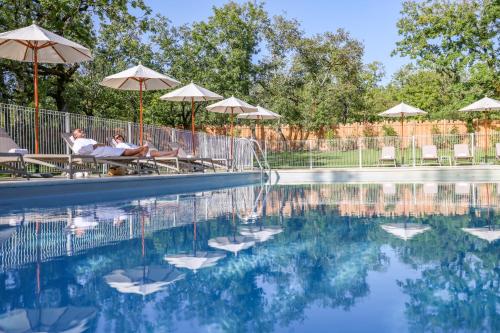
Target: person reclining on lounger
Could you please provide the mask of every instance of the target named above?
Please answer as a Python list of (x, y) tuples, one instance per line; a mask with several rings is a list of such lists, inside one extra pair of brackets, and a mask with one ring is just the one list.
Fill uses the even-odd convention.
[(143, 146), (131, 149), (119, 148), (112, 147), (98, 142), (92, 139), (86, 138), (85, 132), (81, 129), (77, 128), (72, 132), (73, 140), (73, 146), (72, 148), (75, 153), (82, 155), (92, 155), (98, 157), (132, 156), (146, 156), (148, 152), (149, 148), (147, 146)]
[[(138, 147), (138, 146), (132, 143), (125, 142), (125, 141), (124, 137), (120, 134), (114, 134), (113, 138), (116, 144), (115, 147), (117, 148), (132, 149)], [(160, 151), (151, 149), (150, 151), (149, 149), (149, 156), (156, 157), (174, 157), (178, 156), (179, 150), (179, 149), (168, 151)]]

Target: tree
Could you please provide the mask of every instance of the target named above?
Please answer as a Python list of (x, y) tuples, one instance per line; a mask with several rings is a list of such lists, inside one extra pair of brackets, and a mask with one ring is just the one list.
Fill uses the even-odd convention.
[[(95, 29), (95, 24), (104, 25), (126, 22), (133, 22), (137, 19), (129, 12), (131, 8), (136, 9), (148, 14), (150, 10), (142, 0), (106, 1), (93, 0), (85, 1), (74, 0), (62, 1), (54, 1), (44, 0), (40, 1), (22, 0), (17, 1), (1, 0), (0, 5), (0, 30), (4, 31), (16, 29), (30, 24), (34, 21), (41, 26), (47, 29), (92, 49), (97, 45), (97, 41)], [(39, 69), (41, 92), (40, 100), (43, 106), (60, 110), (68, 110), (67, 98), (65, 95), (67, 87), (81, 67), (80, 64), (66, 65), (60, 64), (56, 65), (40, 64)], [(20, 62), (1, 60), (1, 76), (4, 80), (3, 83), (9, 83), (13, 86), (12, 90), (3, 91), (2, 97), (4, 102), (12, 100), (19, 104), (29, 104), (33, 101), (32, 94), (32, 67)]]
[(483, 65), (497, 77), (495, 84), (496, 94), (500, 93), (500, 62), (498, 58), (500, 51), (500, 45), (497, 40), (500, 33), (500, 2), (493, 0), (474, 0), (457, 2), (441, 0), (434, 0), (418, 1), (410, 0), (403, 2), (402, 17), (397, 24), (402, 39), (396, 43), (395, 53), (415, 59), (423, 67), (436, 70), (447, 75), (456, 83), (464, 79), (464, 74), (472, 67), (479, 64)]

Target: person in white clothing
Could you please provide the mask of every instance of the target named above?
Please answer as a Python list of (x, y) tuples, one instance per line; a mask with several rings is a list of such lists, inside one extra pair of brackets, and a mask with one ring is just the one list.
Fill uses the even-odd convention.
[(72, 132), (73, 140), (73, 145), (72, 149), (76, 154), (85, 155), (92, 155), (98, 157), (128, 156), (146, 156), (149, 150), (147, 146), (143, 146), (135, 148), (117, 148), (106, 145), (98, 142), (92, 139), (86, 138), (85, 132), (81, 129), (76, 129)]
[[(116, 144), (115, 146), (116, 148), (131, 149), (138, 147), (138, 146), (132, 143), (125, 142), (125, 141), (124, 137), (120, 134), (114, 134), (113, 138)], [(176, 149), (171, 151), (161, 151), (150, 149), (149, 151), (149, 155), (153, 157), (173, 157), (178, 156), (179, 150), (180, 149)]]

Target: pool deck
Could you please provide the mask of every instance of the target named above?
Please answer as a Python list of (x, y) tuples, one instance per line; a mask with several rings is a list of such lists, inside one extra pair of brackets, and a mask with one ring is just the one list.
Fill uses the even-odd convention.
[(68, 179), (60, 177), (25, 180), (21, 179), (0, 181), (0, 209), (13, 205), (18, 206), (24, 205), (31, 206), (56, 204), (75, 202), (79, 203), (125, 199), (136, 197), (187, 193), (213, 190), (224, 188), (254, 184), (262, 181), (263, 174), (257, 170), (247, 172), (228, 172), (193, 174), (169, 175), (153, 175), (110, 177), (96, 177), (73, 179)]
[(288, 169), (272, 170), (271, 175), (271, 184), (294, 184), (317, 183), (385, 183), (389, 182), (398, 183), (453, 182), (490, 182), (495, 183), (500, 182), (500, 165), (476, 165), (472, 166), (443, 166), (393, 167), (359, 168), (313, 169)]

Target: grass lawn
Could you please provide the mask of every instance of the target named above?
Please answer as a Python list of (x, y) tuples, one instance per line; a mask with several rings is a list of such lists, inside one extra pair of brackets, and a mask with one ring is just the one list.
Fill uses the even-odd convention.
[[(267, 157), (270, 167), (275, 169), (288, 168), (323, 168), (346, 167), (359, 167), (360, 154), (358, 150), (349, 150), (347, 151), (341, 151), (327, 152), (319, 151), (273, 152), (269, 152)], [(363, 149), (361, 152), (362, 167), (373, 167), (378, 166), (378, 162), (380, 155), (380, 150), (374, 149)], [(413, 166), (412, 148), (407, 148), (402, 151), (396, 150), (397, 166), (405, 165)], [(486, 155), (484, 150), (476, 149), (474, 153), (475, 160), (474, 164), (482, 164), (486, 163)], [(453, 164), (453, 149), (440, 149), (438, 153), (439, 157), (448, 157)], [(421, 153), (421, 149), (416, 149), (415, 154), (415, 164), (420, 166)], [(488, 153), (488, 164), (496, 163), (494, 153), (491, 149)], [(447, 165), (448, 160), (444, 160), (442, 165)], [(424, 165), (429, 165), (432, 163), (427, 163)], [(384, 165), (391, 165), (387, 163)]]

